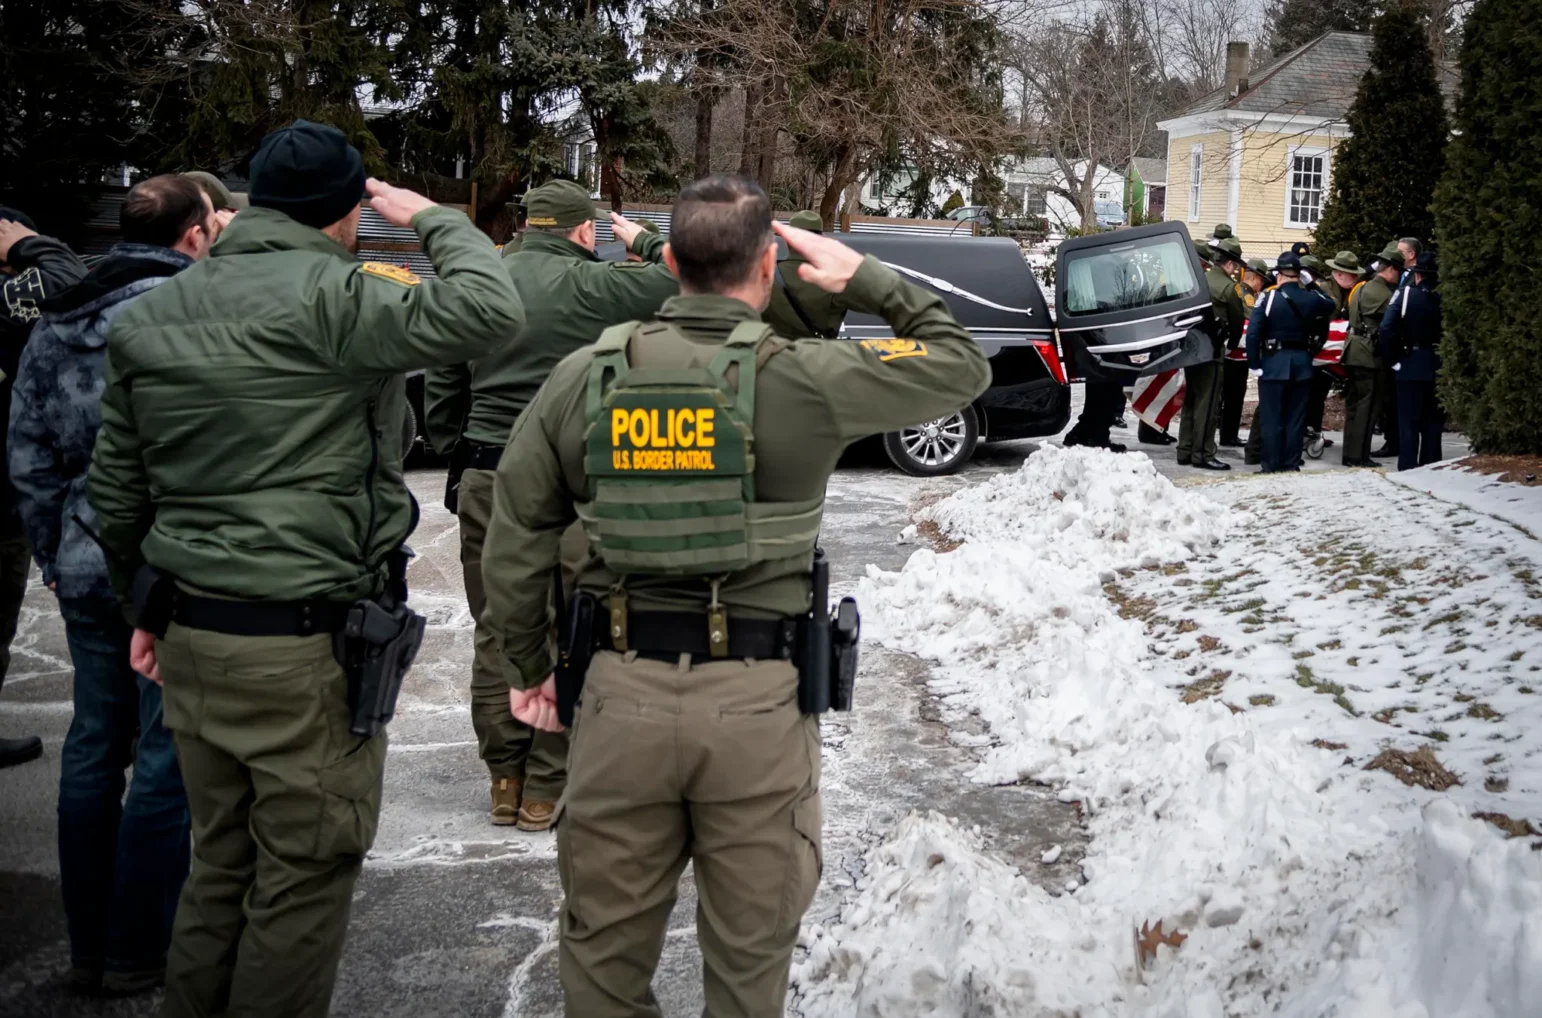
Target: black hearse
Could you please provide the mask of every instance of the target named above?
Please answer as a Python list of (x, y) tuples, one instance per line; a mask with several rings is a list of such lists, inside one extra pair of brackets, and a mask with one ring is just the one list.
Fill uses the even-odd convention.
[[(992, 385), (974, 404), (946, 418), (884, 436), (884, 447), (894, 465), (918, 476), (950, 473), (965, 465), (978, 442), (1048, 436), (1062, 431), (1070, 414), (1069, 378), (1132, 383), (1137, 377), (1202, 362), (1213, 356), (1209, 333), (1213, 317), (1201, 266), (1185, 225), (1175, 221), (1065, 240), (1057, 247), (1056, 308), (1052, 317), (1034, 275), (1014, 241), (997, 238), (955, 238), (917, 235), (843, 234), (840, 239), (856, 249), (874, 255), (906, 277), (941, 294), (958, 320), (977, 338), (991, 360)], [(888, 336), (887, 325), (869, 315), (848, 315), (842, 334), (861, 339)]]
[[(954, 472), (966, 464), (980, 442), (1051, 436), (1066, 428), (1070, 414), (1070, 380), (1134, 381), (1138, 377), (1202, 362), (1213, 356), (1209, 334), (1213, 317), (1200, 262), (1184, 223), (1165, 222), (1065, 240), (1057, 248), (1055, 309), (1053, 314), (1017, 243), (1009, 239), (917, 234), (851, 233), (837, 236), (842, 242), (885, 263), (909, 279), (942, 295), (953, 313), (985, 349), (992, 368), (992, 384), (975, 403), (943, 418), (881, 437), (888, 459), (905, 472), (926, 477)], [(874, 315), (848, 314), (841, 335), (854, 339), (890, 337), (889, 327)], [(625, 256), (618, 243), (601, 245), (600, 257), (612, 260)]]

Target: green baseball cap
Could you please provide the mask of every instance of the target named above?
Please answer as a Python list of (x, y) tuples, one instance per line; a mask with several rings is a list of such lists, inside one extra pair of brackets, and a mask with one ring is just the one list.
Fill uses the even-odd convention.
[(1214, 260), (1220, 261), (1222, 257), (1238, 261), (1242, 261), (1242, 248), (1239, 241), (1234, 237), (1229, 236), (1219, 239), (1210, 247), (1215, 254)]
[(1211, 236), (1219, 240), (1223, 240), (1234, 236), (1234, 232), (1231, 226), (1225, 223), (1221, 223), (1216, 225)]
[(530, 190), (525, 197), (528, 225), (533, 228), (571, 229), (600, 217), (601, 213), (596, 207), (587, 189), (572, 181), (554, 180)]
[(793, 214), (790, 219), (790, 225), (793, 227), (818, 233), (823, 233), (823, 220), (817, 212), (810, 210), (803, 210)]
[(1357, 255), (1353, 251), (1341, 250), (1331, 259), (1326, 262), (1327, 269), (1343, 272), (1358, 276), (1365, 272)]
[(180, 174), (199, 186), (209, 197), (214, 210), (240, 210), (248, 207), (248, 198), (246, 194), (232, 192), (218, 177), (211, 173), (194, 170)]

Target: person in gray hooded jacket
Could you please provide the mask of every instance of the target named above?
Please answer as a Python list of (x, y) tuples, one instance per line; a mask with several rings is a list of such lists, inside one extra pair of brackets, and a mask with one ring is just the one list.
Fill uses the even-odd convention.
[(61, 882), (70, 939), (74, 979), (85, 988), (123, 994), (150, 989), (162, 980), (175, 907), (189, 866), (190, 814), (171, 737), (161, 723), (161, 688), (134, 672), (130, 664), (131, 634), (109, 582), (103, 552), (95, 542), (95, 514), (86, 497), (86, 478), (100, 417), (107, 332), (115, 318), (139, 296), (204, 256), (224, 221), (195, 183), (182, 177), (162, 176), (143, 181), (126, 195), (120, 218), (125, 243), (117, 245), (74, 287), (46, 298), (18, 368), (9, 421), (8, 462), (20, 512), (45, 583), (58, 597), (74, 672), (74, 715), (61, 755), (58, 825)]

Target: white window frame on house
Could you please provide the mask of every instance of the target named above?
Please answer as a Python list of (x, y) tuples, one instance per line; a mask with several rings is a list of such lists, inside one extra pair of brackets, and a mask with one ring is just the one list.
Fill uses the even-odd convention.
[[(1331, 166), (1331, 149), (1321, 146), (1304, 146), (1293, 146), (1288, 149), (1284, 180), (1284, 196), (1283, 227), (1294, 230), (1314, 231), (1318, 224), (1329, 193)], [(1308, 222), (1294, 218), (1296, 207), (1293, 201), (1296, 177), (1296, 158), (1320, 158), (1322, 162), (1318, 192), (1319, 198), (1316, 206), (1317, 220)]]
[(1188, 193), (1189, 197), (1188, 222), (1200, 222), (1201, 215), (1203, 160), (1203, 151), (1204, 147), (1202, 143), (1196, 143), (1190, 147), (1189, 172), (1190, 176)]

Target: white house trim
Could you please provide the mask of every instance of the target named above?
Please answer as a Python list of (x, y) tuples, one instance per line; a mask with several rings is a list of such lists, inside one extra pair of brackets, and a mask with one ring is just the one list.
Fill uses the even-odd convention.
[(1314, 231), (1318, 223), (1292, 222), (1291, 215), (1292, 208), (1291, 195), (1295, 160), (1297, 156), (1314, 157), (1322, 157), (1321, 197), (1318, 206), (1319, 218), (1328, 198), (1331, 184), (1331, 149), (1321, 146), (1292, 145), (1288, 147), (1283, 184), (1285, 190), (1284, 201), (1283, 224), (1284, 228), (1293, 230)]
[(1199, 222), (1201, 215), (1203, 176), (1203, 144), (1196, 143), (1190, 147), (1189, 164), (1188, 207), (1187, 218), (1189, 222)]
[(1299, 114), (1261, 113), (1223, 109), (1188, 115), (1157, 122), (1157, 128), (1167, 132), (1172, 140), (1222, 131), (1254, 129), (1280, 134), (1325, 135), (1336, 139), (1349, 137), (1350, 133), (1347, 123), (1340, 119)]
[(1243, 130), (1234, 127), (1230, 135), (1227, 223), (1235, 224), (1238, 220), (1241, 170), (1243, 153)]

